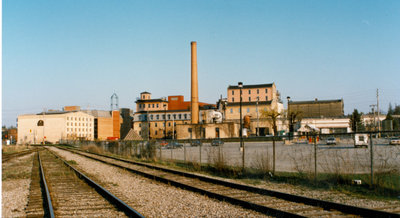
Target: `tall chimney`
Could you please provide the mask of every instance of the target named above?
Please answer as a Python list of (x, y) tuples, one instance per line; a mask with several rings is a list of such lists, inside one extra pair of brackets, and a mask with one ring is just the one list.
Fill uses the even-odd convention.
[(195, 41), (192, 41), (191, 44), (191, 123), (194, 124), (198, 124), (199, 118), (199, 114), (198, 95), (198, 87), (197, 58), (197, 45)]

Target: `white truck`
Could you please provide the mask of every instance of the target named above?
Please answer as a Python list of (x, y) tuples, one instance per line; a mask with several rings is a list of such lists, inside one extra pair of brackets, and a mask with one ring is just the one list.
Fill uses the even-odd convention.
[(359, 147), (368, 147), (369, 139), (368, 134), (355, 134), (354, 145), (356, 148)]

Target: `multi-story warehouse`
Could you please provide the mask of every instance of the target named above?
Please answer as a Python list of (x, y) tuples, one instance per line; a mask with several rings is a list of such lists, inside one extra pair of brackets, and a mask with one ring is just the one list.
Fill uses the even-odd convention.
[[(250, 123), (249, 134), (254, 135), (262, 136), (267, 135), (272, 133), (271, 123), (266, 119), (262, 116), (262, 111), (267, 110), (275, 110), (280, 113), (284, 111), (283, 105), (280, 101), (278, 92), (274, 82), (269, 84), (243, 85), (241, 89), (238, 85), (232, 85), (228, 86), (227, 93), (227, 102), (225, 110), (224, 108), (225, 117), (226, 121), (230, 121), (239, 122), (240, 118), (240, 90), (242, 90), (242, 120), (245, 117), (249, 117), (251, 122)], [(283, 128), (283, 121), (279, 119), (278, 131)]]
[[(134, 131), (145, 139), (160, 138), (177, 138), (176, 125), (190, 123), (191, 116), (190, 109), (190, 101), (184, 101), (184, 97), (180, 95), (176, 96), (168, 96), (168, 100), (165, 98), (151, 99), (151, 93), (147, 92), (142, 92), (136, 102), (136, 112), (133, 119), (133, 127)], [(213, 107), (214, 105), (199, 102), (200, 110), (210, 107)]]
[(288, 104), (288, 111), (297, 111), (301, 112), (302, 117), (305, 118), (312, 118), (335, 117), (340, 117), (344, 116), (344, 106), (343, 99), (327, 100), (320, 100), (316, 99), (313, 101), (289, 101)]
[(59, 142), (61, 140), (73, 139), (94, 140), (94, 116), (78, 111), (50, 111), (37, 114), (22, 115), (18, 116), (18, 144), (33, 143), (41, 143), (47, 141), (53, 143)]

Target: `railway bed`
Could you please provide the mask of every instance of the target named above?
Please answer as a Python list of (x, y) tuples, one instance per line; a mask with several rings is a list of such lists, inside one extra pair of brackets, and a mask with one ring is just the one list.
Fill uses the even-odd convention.
[[(119, 158), (111, 157), (104, 155), (90, 153), (75, 149), (67, 149), (63, 147), (57, 147), (107, 164), (125, 169), (136, 174), (178, 187), (203, 194), (213, 198), (225, 201), (272, 216), (292, 216), (296, 217), (333, 216), (338, 217), (342, 216), (385, 217), (400, 217), (399, 211), (390, 211), (376, 210), (346, 205), (315, 199), (278, 192), (224, 181), (166, 168)], [(394, 208), (386, 208), (389, 210)]]
[(28, 203), (26, 210), (27, 217), (97, 217), (101, 216), (118, 217), (143, 217), (143, 216), (107, 191), (107, 190), (95, 183), (89, 178), (82, 174), (69, 164), (50, 151), (46, 149), (37, 153), (33, 165), (32, 178)]

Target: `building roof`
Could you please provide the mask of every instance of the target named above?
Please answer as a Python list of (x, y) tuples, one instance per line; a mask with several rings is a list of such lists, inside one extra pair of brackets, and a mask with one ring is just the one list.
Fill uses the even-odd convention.
[(343, 99), (339, 99), (327, 100), (319, 100), (317, 99), (313, 101), (289, 101), (289, 104), (313, 104), (324, 103), (328, 103), (343, 102)]
[(142, 94), (152, 94), (146, 91), (139, 93)]
[[(271, 84), (261, 84), (247, 85), (243, 85), (243, 88), (259, 88), (272, 87), (273, 85), (273, 83), (269, 83)], [(227, 87), (229, 88), (227, 89), (241, 89), (236, 85), (231, 85)]]
[(112, 117), (111, 112), (112, 111), (98, 110), (81, 110), (81, 112), (91, 115), (97, 118), (98, 117), (104, 117), (108, 118)]
[(77, 112), (75, 111), (49, 111), (45, 112), (38, 113), (35, 115), (49, 115), (64, 114), (73, 112)]
[(165, 99), (160, 98), (158, 99), (143, 99), (145, 100), (140, 99), (136, 100), (135, 104), (136, 103), (140, 103), (151, 102), (169, 102)]
[(123, 140), (124, 141), (139, 140), (143, 140), (143, 138), (134, 131), (133, 128), (131, 128)]

